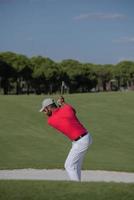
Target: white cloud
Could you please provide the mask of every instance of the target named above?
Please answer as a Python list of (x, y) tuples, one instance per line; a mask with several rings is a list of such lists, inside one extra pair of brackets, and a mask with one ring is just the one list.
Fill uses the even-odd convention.
[(104, 14), (106, 13), (84, 13), (86, 14), (81, 14), (77, 16), (76, 16), (72, 19), (77, 20), (85, 20), (89, 19), (89, 20), (93, 19), (98, 20), (106, 20), (104, 19), (109, 20), (116, 19), (114, 20), (119, 19), (125, 19), (126, 17), (127, 16), (122, 14), (116, 13), (111, 14), (109, 13)]
[(134, 43), (134, 37), (121, 37), (121, 38), (114, 40), (113, 41), (113, 42), (118, 43)]

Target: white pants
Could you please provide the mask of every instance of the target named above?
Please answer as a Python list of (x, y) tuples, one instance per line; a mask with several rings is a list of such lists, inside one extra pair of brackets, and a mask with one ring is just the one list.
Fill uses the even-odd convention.
[(70, 180), (76, 181), (80, 181), (81, 179), (81, 169), (83, 161), (85, 154), (87, 151), (90, 145), (91, 143), (92, 145), (92, 138), (90, 134), (88, 134), (86, 135), (78, 140), (79, 141), (73, 141), (72, 143), (72, 147), (65, 162), (65, 168), (70, 178)]

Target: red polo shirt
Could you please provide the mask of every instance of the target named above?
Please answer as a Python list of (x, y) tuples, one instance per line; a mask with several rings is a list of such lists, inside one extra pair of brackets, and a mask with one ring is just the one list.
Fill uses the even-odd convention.
[(74, 140), (79, 137), (79, 136), (87, 131), (83, 125), (80, 122), (76, 116), (75, 111), (70, 105), (66, 104), (63, 107), (57, 108), (53, 111), (52, 116), (51, 115), (48, 119), (48, 124), (54, 128), (61, 132), (69, 138), (69, 139)]

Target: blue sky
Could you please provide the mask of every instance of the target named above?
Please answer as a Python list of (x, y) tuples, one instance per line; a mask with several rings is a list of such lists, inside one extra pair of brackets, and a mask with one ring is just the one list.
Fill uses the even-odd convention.
[(27, 55), (29, 57), (36, 55), (40, 55), (51, 58), (56, 61), (60, 61), (64, 59), (75, 59), (81, 62), (87, 62), (103, 64), (109, 63), (114, 64), (122, 60), (134, 60), (134, 0), (0, 0), (0, 52), (5, 51), (11, 51)]

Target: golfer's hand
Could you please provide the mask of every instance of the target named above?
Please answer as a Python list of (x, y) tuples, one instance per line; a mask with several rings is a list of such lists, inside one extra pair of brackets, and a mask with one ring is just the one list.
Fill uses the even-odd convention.
[(57, 101), (58, 106), (60, 107), (64, 105), (65, 101), (63, 96), (61, 96)]

